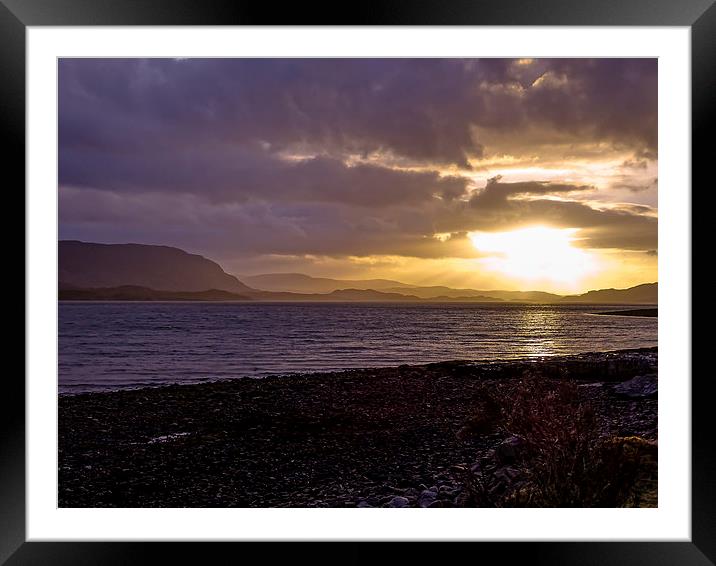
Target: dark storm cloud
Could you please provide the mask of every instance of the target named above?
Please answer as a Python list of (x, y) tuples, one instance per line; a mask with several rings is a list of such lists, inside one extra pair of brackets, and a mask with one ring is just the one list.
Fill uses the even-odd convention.
[(254, 146), (259, 143), (269, 144), (273, 151), (304, 147), (309, 151), (388, 152), (419, 161), (465, 165), (467, 157), (481, 155), (483, 149), (471, 132), (473, 126), (516, 129), (532, 125), (541, 125), (639, 147), (639, 152), (656, 146), (656, 60), (620, 59), (585, 60), (555, 59), (538, 61), (540, 80), (525, 88), (523, 67), (510, 60), (408, 59), (261, 59), (137, 60), (67, 59), (60, 62), (60, 149), (78, 147), (120, 151), (152, 151), (198, 144)]
[(209, 143), (245, 145), (268, 142), (275, 151), (299, 146), (315, 151), (336, 150), (355, 152), (389, 151), (413, 159), (465, 164), (466, 154), (480, 153), (479, 145), (473, 142), (463, 111), (479, 100), (470, 95), (470, 85), (476, 80), (459, 60), (390, 60), (215, 59), (211, 60), (64, 60), (61, 64), (60, 109), (60, 146), (80, 145), (110, 149), (151, 148), (158, 144), (173, 147), (187, 143)]
[[(345, 203), (256, 202), (212, 204), (187, 194), (174, 195), (167, 193), (121, 194), (108, 191), (63, 187), (60, 193), (66, 211), (60, 230), (61, 239), (87, 239), (86, 234), (92, 231), (101, 233), (107, 241), (169, 244), (217, 255), (249, 255), (264, 254), (295, 255), (310, 254), (338, 257), (380, 254), (419, 257), (474, 257), (476, 253), (462, 233), (443, 243), (432, 237), (434, 212), (432, 203), (383, 209), (358, 207)], [(445, 201), (435, 200), (439, 206), (454, 206)]]
[(595, 189), (591, 186), (548, 182), (532, 181), (506, 183), (500, 182), (502, 177), (498, 176), (488, 180), (484, 189), (475, 192), (469, 202), (472, 207), (486, 209), (503, 206), (513, 197), (523, 195), (540, 195), (570, 193)]
[[(575, 201), (504, 199), (482, 207), (474, 201), (434, 199), (388, 207), (363, 207), (344, 202), (274, 202), (212, 203), (189, 194), (173, 194), (165, 192), (123, 194), (106, 191), (65, 187), (60, 192), (64, 210), (61, 237), (71, 239), (86, 239), (86, 233), (100, 233), (112, 241), (133, 241), (179, 245), (207, 253), (224, 255), (237, 254), (248, 256), (259, 254), (297, 255), (306, 254), (336, 257), (375, 255), (401, 255), (425, 258), (456, 257), (475, 257), (477, 253), (465, 237), (467, 231), (500, 231), (536, 224), (545, 224), (566, 228), (581, 227), (579, 245), (590, 248), (614, 248), (647, 250), (656, 248), (656, 218), (632, 207), (599, 210)], [(436, 233), (454, 234), (454, 238), (442, 242), (431, 236)], [(534, 182), (526, 185), (536, 190), (544, 184)], [(575, 190), (574, 186), (564, 185), (565, 192)]]
[(619, 144), (636, 147), (641, 154), (654, 155), (657, 145), (657, 59), (594, 59), (590, 60), (570, 59), (549, 59), (549, 66), (541, 80), (532, 88), (525, 102), (531, 117), (551, 123), (564, 130), (576, 133), (591, 133), (595, 139), (606, 139)]
[[(194, 194), (212, 202), (241, 202), (252, 199), (288, 201), (340, 202), (375, 207), (421, 201), (437, 196), (448, 199), (464, 195), (467, 181), (462, 177), (440, 176), (435, 172), (403, 171), (375, 165), (361, 163), (350, 166), (335, 158), (320, 157), (291, 161), (279, 159), (262, 150), (249, 153), (241, 148), (196, 146), (177, 149), (160, 148), (155, 151), (115, 155), (111, 153), (86, 149), (65, 151), (60, 157), (60, 168), (66, 172), (62, 180), (66, 186), (97, 188), (126, 193), (161, 192)], [(83, 167), (88, 159), (92, 164), (91, 168)]]
[[(530, 140), (555, 134), (576, 144), (601, 143), (624, 149), (640, 161), (656, 159), (656, 60), (543, 60), (522, 64), (513, 60), (405, 59), (224, 59), (190, 60), (63, 59), (59, 66), (59, 167), (61, 236), (98, 241), (139, 241), (183, 246), (206, 253), (363, 255), (388, 254), (434, 257), (475, 255), (464, 236), (442, 242), (432, 237), (435, 232), (463, 233), (470, 230), (497, 230), (535, 221), (585, 229), (585, 245), (612, 246), (621, 237), (626, 248), (655, 249), (655, 218), (636, 210), (598, 210), (583, 203), (548, 199), (592, 189), (585, 185), (531, 181), (505, 184), (496, 179), (475, 191), (468, 176), (470, 163), (490, 150), (475, 132), (489, 130), (514, 138), (518, 157), (523, 132), (530, 131)], [(451, 165), (454, 177), (438, 173)]]

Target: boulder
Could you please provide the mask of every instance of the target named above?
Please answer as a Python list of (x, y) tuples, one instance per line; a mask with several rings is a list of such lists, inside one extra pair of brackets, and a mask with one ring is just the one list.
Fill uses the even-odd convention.
[(637, 376), (627, 381), (621, 383), (614, 386), (614, 392), (619, 395), (631, 398), (646, 398), (655, 397), (658, 392), (658, 385), (657, 374), (647, 374)]
[(406, 497), (398, 496), (394, 496), (388, 504), (389, 507), (398, 508), (403, 508), (409, 506), (409, 501)]
[(436, 491), (430, 490), (423, 490), (418, 498), (418, 505), (421, 507), (428, 507), (436, 501), (438, 495)]

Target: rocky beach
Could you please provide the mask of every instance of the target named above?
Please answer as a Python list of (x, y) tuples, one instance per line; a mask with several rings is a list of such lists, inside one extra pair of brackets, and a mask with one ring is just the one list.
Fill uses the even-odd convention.
[[(477, 505), (472, 477), (477, 473), (489, 492), (529, 491), (521, 479), (530, 462), (519, 462), (525, 438), (509, 434), (503, 426), (485, 425), (485, 397), (491, 397), (500, 415), (509, 415), (515, 398), (507, 395), (527, 380), (556, 388), (568, 383), (580, 403), (588, 404), (599, 443), (629, 442), (655, 454), (657, 438), (657, 348), (647, 348), (549, 358), (486, 362), (454, 361), (424, 365), (217, 381), (209, 383), (59, 395), (59, 507), (452, 507)], [(655, 505), (655, 494), (636, 504)]]

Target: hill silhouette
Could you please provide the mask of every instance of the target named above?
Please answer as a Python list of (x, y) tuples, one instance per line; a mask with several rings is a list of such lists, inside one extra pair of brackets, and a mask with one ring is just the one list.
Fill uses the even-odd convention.
[(269, 291), (274, 291), (298, 293), (328, 293), (339, 290), (351, 289), (364, 290), (372, 289), (378, 291), (389, 290), (397, 292), (401, 290), (413, 288), (413, 286), (392, 280), (384, 279), (337, 279), (321, 277), (314, 277), (299, 273), (272, 273), (250, 276), (243, 276), (242, 280), (254, 288)]
[(151, 289), (146, 287), (128, 285), (124, 286), (105, 288), (68, 288), (60, 289), (59, 294), (60, 300), (96, 300), (100, 301), (109, 300), (134, 301), (247, 301), (252, 300), (249, 296), (232, 293), (228, 291), (213, 289), (202, 291), (167, 291)]
[(107, 288), (125, 286), (145, 287), (153, 290), (191, 292), (213, 289), (238, 293), (242, 293), (253, 290), (232, 275), (228, 274), (216, 263), (199, 255), (190, 254), (178, 248), (139, 244), (101, 244), (76, 241), (60, 241), (58, 248), (60, 288)]
[(646, 283), (626, 289), (609, 289), (593, 290), (583, 294), (567, 296), (563, 297), (560, 302), (567, 303), (601, 303), (605, 304), (614, 303), (643, 304), (658, 304), (658, 283)]

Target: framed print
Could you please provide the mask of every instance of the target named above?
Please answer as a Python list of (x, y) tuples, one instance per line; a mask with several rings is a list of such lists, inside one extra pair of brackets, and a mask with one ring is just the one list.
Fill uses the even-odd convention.
[(358, 8), (351, 20), (308, 7), (275, 14), (255, 4), (127, 3), (3, 2), (2, 13), (2, 112), (12, 184), (25, 186), (25, 381), (8, 375), (3, 411), (2, 558), (9, 563), (124, 563), (137, 560), (217, 561), (227, 542), (259, 542), (266, 557), (359, 562), (387, 555), (443, 557), (444, 545), (378, 545), (379, 541), (475, 543), (491, 559), (590, 564), (710, 564), (715, 560), (714, 459), (708, 417), (709, 386), (692, 362), (692, 185), (705, 175), (706, 151), (695, 134), (709, 130), (716, 9), (707, 1), (572, 5), (565, 2), (452, 4), (390, 2)]

